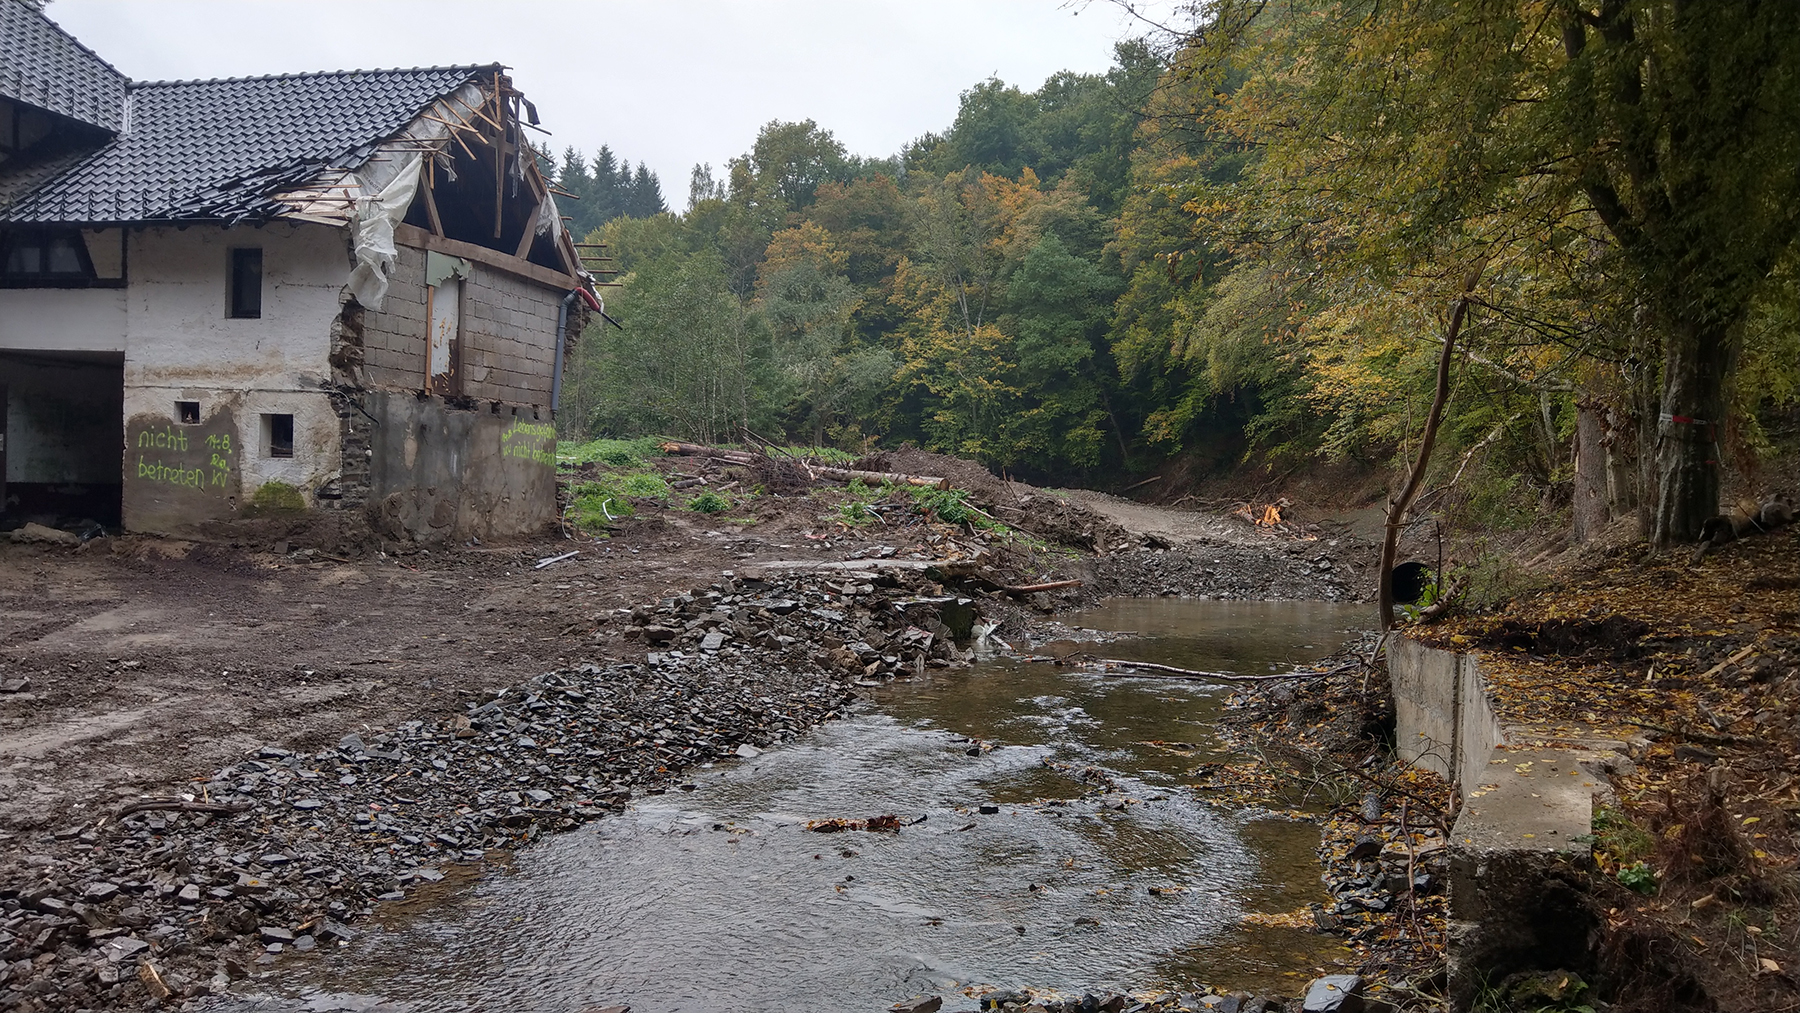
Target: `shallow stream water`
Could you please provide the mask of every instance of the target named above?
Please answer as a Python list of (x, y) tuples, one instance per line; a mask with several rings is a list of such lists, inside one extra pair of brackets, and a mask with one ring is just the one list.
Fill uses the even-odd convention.
[[(1245, 927), (1245, 913), (1291, 911), (1321, 897), (1314, 825), (1209, 805), (1192, 789), (1196, 766), (1227, 758), (1213, 730), (1225, 694), (1218, 687), (1144, 678), (1112, 679), (1041, 664), (996, 661), (878, 689), (853, 715), (745, 762), (689, 772), (696, 790), (642, 798), (625, 813), (520, 852), (509, 867), (452, 891), (338, 952), (283, 960), (280, 974), (206, 1007), (218, 1011), (567, 1011), (628, 1003), (636, 1013), (766, 1010), (869, 1011), (918, 993), (945, 994), (947, 1011), (977, 1008), (967, 991), (1028, 986), (1077, 992), (1152, 987), (1296, 991), (1304, 973), (1343, 954), (1333, 941), (1298, 930)], [(1062, 618), (1073, 626), (1146, 635), (1095, 649), (1105, 655), (1252, 675), (1328, 655), (1368, 623), (1365, 607), (1318, 603), (1257, 603), (1125, 599)], [(807, 821), (892, 814), (904, 825), (897, 833), (808, 831)], [(1105, 779), (1122, 790), (1085, 795)]]

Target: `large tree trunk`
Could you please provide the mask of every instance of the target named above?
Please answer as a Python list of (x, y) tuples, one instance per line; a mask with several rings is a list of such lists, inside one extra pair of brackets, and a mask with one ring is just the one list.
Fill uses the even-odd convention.
[(1604, 446), (1602, 408), (1598, 405), (1577, 403), (1574, 455), (1574, 477), (1572, 503), (1573, 541), (1578, 545), (1596, 538), (1608, 521), (1607, 470), (1607, 456)]
[(1639, 538), (1650, 540), (1654, 533), (1655, 506), (1659, 498), (1656, 468), (1657, 421), (1660, 410), (1657, 373), (1653, 365), (1644, 362), (1634, 371), (1632, 389), (1636, 444), (1636, 501), (1635, 510)]
[(1697, 540), (1704, 522), (1718, 512), (1720, 485), (1720, 442), (1726, 410), (1725, 382), (1733, 364), (1735, 349), (1724, 328), (1677, 320), (1671, 324), (1665, 341), (1661, 406), (1656, 448), (1657, 495), (1652, 540), (1656, 547), (1664, 549)]

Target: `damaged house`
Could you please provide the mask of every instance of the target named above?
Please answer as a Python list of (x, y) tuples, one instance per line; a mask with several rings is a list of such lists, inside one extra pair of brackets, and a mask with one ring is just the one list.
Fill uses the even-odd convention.
[(525, 138), (537, 115), (499, 65), (297, 74), (226, 80), (133, 83), (27, 3), (0, 0), (0, 517), (88, 518), (134, 531), (178, 532), (263, 508), (360, 511), (385, 535), (431, 541), (528, 533), (555, 520), (553, 411), (564, 353), (600, 301)]

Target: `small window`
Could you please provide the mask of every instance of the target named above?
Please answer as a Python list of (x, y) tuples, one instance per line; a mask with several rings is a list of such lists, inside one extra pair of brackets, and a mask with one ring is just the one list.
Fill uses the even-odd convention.
[(201, 420), (200, 403), (196, 401), (176, 401), (175, 405), (179, 422), (185, 425), (198, 425)]
[(272, 458), (294, 458), (294, 416), (290, 414), (262, 414), (265, 443), (265, 456)]
[(261, 248), (244, 248), (230, 250), (230, 316), (234, 318), (255, 319), (261, 317), (263, 261)]

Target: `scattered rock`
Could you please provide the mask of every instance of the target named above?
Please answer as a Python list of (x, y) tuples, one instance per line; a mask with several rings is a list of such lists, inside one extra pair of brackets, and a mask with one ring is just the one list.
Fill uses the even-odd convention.
[(28, 522), (12, 533), (12, 541), (19, 543), (53, 544), (75, 546), (81, 543), (80, 537), (76, 534), (32, 522)]
[(1362, 995), (1362, 979), (1356, 975), (1331, 975), (1315, 979), (1310, 983), (1303, 999), (1302, 1010), (1306, 1013), (1361, 1013), (1364, 1007)]

